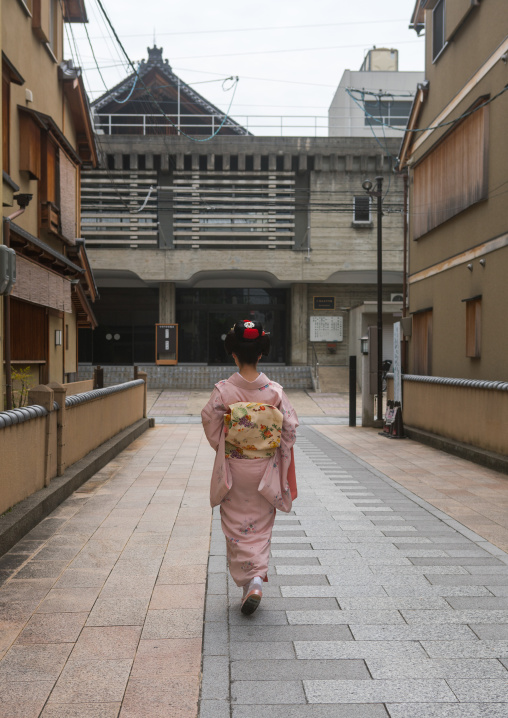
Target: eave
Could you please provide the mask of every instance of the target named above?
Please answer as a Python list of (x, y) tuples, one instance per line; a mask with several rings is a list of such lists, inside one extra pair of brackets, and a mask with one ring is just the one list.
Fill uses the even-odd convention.
[(77, 142), (77, 151), (81, 161), (96, 167), (98, 163), (98, 153), (93, 126), (90, 110), (81, 72), (80, 68), (73, 68), (74, 72), (65, 72), (61, 65), (60, 70), (60, 80), (62, 84), (65, 96), (68, 102), (73, 122), (76, 130)]
[(425, 12), (428, 10), (433, 10), (439, 0), (417, 0), (416, 4), (414, 8), (409, 27), (414, 30), (419, 34), (425, 27)]
[(415, 131), (417, 127), (423, 105), (427, 96), (429, 87), (428, 81), (418, 85), (407, 126), (404, 134), (399, 156), (398, 169), (401, 170), (407, 166), (411, 153), (412, 145), (417, 133)]
[(76, 312), (77, 324), (78, 328), (88, 328), (95, 329), (98, 325), (98, 323), (83, 287), (78, 283), (73, 289), (71, 297), (73, 306)]
[(24, 84), (25, 80), (2, 50), (2, 62), (6, 69), (9, 75), (10, 82), (21, 86)]
[(82, 281), (86, 284), (87, 292), (92, 302), (95, 302), (99, 295), (96, 283), (86, 250), (85, 241), (82, 239), (77, 239), (74, 247), (68, 249), (68, 253), (84, 270), (84, 274)]
[(66, 256), (55, 250), (44, 242), (11, 221), (10, 228), (10, 245), (19, 254), (35, 261), (39, 264), (63, 276), (77, 278), (85, 274), (85, 270), (69, 260)]
[(73, 23), (87, 23), (88, 19), (84, 0), (62, 0), (64, 18), (64, 22)]
[(62, 148), (69, 156), (75, 164), (80, 165), (82, 161), (77, 153), (51, 116), (45, 114), (18, 104), (18, 110), (31, 115), (38, 125), (43, 129), (51, 133)]

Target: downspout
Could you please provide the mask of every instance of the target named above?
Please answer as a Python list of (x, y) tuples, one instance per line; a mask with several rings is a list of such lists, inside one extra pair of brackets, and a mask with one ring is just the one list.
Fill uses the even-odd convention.
[[(404, 195), (403, 198), (403, 301), (402, 316), (406, 318), (408, 309), (407, 304), (407, 284), (408, 262), (408, 182), (409, 178), (407, 169), (403, 176)], [(404, 370), (408, 372), (408, 342), (406, 338), (403, 343), (404, 348), (403, 361)]]
[[(11, 334), (10, 311), (10, 296), (8, 293), (4, 298), (4, 330), (5, 364), (6, 386), (6, 410), (12, 410), (12, 379), (11, 356)], [(3, 241), (5, 246), (10, 247), (10, 223), (24, 212), (27, 207), (23, 207), (3, 220)]]

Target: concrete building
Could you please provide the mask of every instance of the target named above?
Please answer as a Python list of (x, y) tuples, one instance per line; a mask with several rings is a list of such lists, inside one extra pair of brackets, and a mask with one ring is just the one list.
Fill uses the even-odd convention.
[[(442, 426), (434, 408), (427, 406), (428, 430), (454, 436), (463, 442), (495, 451), (508, 451), (507, 441), (496, 444), (491, 441), (500, 427), (506, 438), (506, 422), (500, 409), (503, 400), (507, 416), (506, 391), (498, 391), (495, 382), (508, 382), (508, 326), (504, 316), (508, 303), (507, 275), (508, 265), (508, 215), (506, 209), (508, 150), (505, 121), (508, 115), (508, 6), (504, 0), (459, 0), (417, 0), (411, 22), (417, 33), (425, 28), (426, 50), (425, 82), (420, 85), (400, 154), (402, 168), (410, 167), (410, 241), (409, 307), (412, 318), (412, 334), (409, 340), (409, 372), (414, 375), (439, 378), (443, 401), (447, 384), (456, 386), (454, 395), (446, 402), (449, 418)], [(415, 421), (423, 422), (421, 397), (413, 392)], [(405, 399), (405, 411), (411, 411), (411, 400)]]
[[(153, 48), (129, 100), (106, 119), (112, 100), (110, 92), (93, 104), (100, 126), (101, 168), (83, 172), (82, 232), (101, 293), (95, 308), (99, 327), (80, 334), (80, 370), (83, 377), (93, 364), (126, 367), (140, 363), (162, 386), (174, 381), (188, 383), (188, 374), (166, 367), (149, 368), (155, 363), (155, 323), (177, 323), (179, 327), (179, 364), (201, 366), (205, 384), (211, 374), (206, 368), (227, 363), (220, 337), (241, 317), (250, 316), (261, 319), (274, 338), (269, 362), (278, 367), (301, 368), (300, 380), (310, 382), (307, 368), (320, 361), (322, 387), (344, 385), (348, 355), (360, 353), (359, 340), (352, 346), (349, 339), (350, 310), (376, 297), (376, 231), (370, 203), (362, 188), (362, 180), (381, 174), (391, 178), (384, 225), (384, 298), (387, 302), (387, 328), (400, 308), (402, 277), (402, 181), (392, 174), (392, 163), (373, 138), (292, 138), (255, 137), (227, 119), (215, 138), (198, 143), (179, 133), (176, 96), (182, 108), (185, 84), (175, 76), (159, 49)], [(208, 118), (203, 117), (204, 98), (196, 121), (187, 116), (188, 125), (211, 127), (211, 115), (219, 112), (208, 103)], [(173, 108), (163, 124), (149, 123), (148, 117), (162, 108)], [(134, 77), (122, 84), (122, 101), (132, 89)], [(389, 138), (386, 145), (393, 156), (400, 142)], [(119, 114), (131, 116), (130, 128), (123, 127)]]
[[(8, 336), (5, 322), (0, 327), (2, 358), (2, 397), (12, 369), (27, 368), (31, 385), (52, 381), (66, 381), (75, 377), (77, 370), (77, 327), (96, 326), (91, 307), (96, 291), (84, 244), (80, 240), (80, 173), (83, 165), (96, 165), (97, 155), (92, 125), (80, 70), (63, 59), (64, 23), (87, 22), (84, 0), (35, 0), (20, 2), (2, 2), (2, 198), (4, 218), (1, 237), (16, 251), (17, 280), (9, 297), (2, 297), (2, 315), (10, 321), (11, 330)], [(7, 219), (30, 199), (25, 211), (11, 221)]]
[[(406, 71), (398, 71), (398, 49), (374, 48), (369, 50), (359, 71), (345, 70), (329, 109), (329, 135), (333, 137), (372, 137), (373, 133), (383, 141), (385, 137), (401, 137), (401, 130), (406, 126), (418, 82), (423, 82), (424, 72)], [(387, 127), (380, 122), (394, 127)]]

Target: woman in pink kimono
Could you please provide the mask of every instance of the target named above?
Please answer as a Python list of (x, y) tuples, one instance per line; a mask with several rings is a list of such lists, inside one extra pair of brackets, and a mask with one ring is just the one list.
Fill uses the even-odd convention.
[(239, 371), (229, 378), (218, 383), (202, 413), (202, 422), (207, 439), (216, 453), (211, 482), (210, 499), (212, 507), (220, 504), (222, 528), (226, 538), (228, 566), (235, 583), (243, 588), (242, 613), (251, 614), (257, 609), (262, 596), (262, 584), (267, 578), (271, 537), (276, 509), (289, 513), (296, 494), (296, 483), (293, 451), (298, 423), (296, 414), (280, 385), (269, 380), (265, 374), (258, 372), (257, 365), (262, 355), (268, 355), (271, 342), (259, 322), (243, 320), (236, 323), (225, 338), (225, 347), (228, 354), (232, 354)]

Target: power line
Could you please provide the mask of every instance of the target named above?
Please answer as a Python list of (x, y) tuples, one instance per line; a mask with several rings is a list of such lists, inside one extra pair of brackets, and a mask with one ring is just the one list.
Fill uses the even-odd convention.
[[(398, 22), (407, 22), (407, 18), (402, 19), (397, 19), (389, 20), (385, 19), (364, 21), (354, 21), (339, 23), (277, 26), (230, 28), (220, 28), (212, 30), (178, 31), (162, 33), (157, 33), (158, 37), (181, 35), (216, 34), (248, 32), (255, 32), (273, 30), (302, 29), (316, 28), (325, 27), (324, 28), (360, 25), (385, 24), (392, 24)], [(127, 38), (148, 37), (152, 37), (152, 33), (138, 33), (134, 34), (123, 35)]]
[[(276, 54), (297, 52), (320, 51), (343, 49), (365, 48), (365, 43), (360, 44), (333, 46), (325, 46), (269, 50), (240, 52), (228, 53), (210, 54), (195, 56), (177, 56), (172, 59), (197, 59), (221, 57), (235, 57), (251, 55), (257, 55)], [(397, 41), (394, 43), (383, 43), (389, 45), (414, 44), (420, 41), (418, 40), (411, 40), (407, 41)]]
[(196, 138), (192, 137), (186, 133), (171, 120), (161, 107), (148, 86), (146, 85), (136, 69), (120, 39), (109, 17), (106, 12), (101, 0), (96, 0), (117, 42), (133, 71), (138, 78), (150, 97), (170, 124), (177, 129), (179, 133), (191, 140), (197, 142), (202, 142), (209, 141), (218, 134), (227, 121), (234, 99), (240, 78), (236, 77), (231, 100), (228, 110), (218, 128), (213, 134), (206, 138)]

